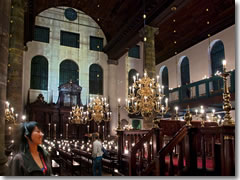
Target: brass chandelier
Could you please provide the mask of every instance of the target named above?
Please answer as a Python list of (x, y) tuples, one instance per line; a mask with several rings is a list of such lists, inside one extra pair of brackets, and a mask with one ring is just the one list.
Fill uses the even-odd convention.
[[(139, 78), (139, 74), (137, 72), (136, 76), (133, 76), (133, 85), (129, 87), (129, 94), (127, 99), (126, 100), (126, 106), (125, 108), (129, 114), (134, 114), (138, 115), (141, 114), (144, 119), (146, 119), (151, 118), (153, 121), (157, 114), (158, 114), (162, 116), (162, 118), (167, 113), (169, 109), (168, 104), (168, 98), (164, 97), (165, 95), (163, 94), (164, 90), (164, 86), (159, 85), (159, 76), (157, 76), (157, 78), (156, 83), (154, 78), (149, 78), (146, 71), (144, 71), (144, 76), (143, 78)], [(163, 102), (163, 101), (165, 98), (165, 106)]]
[(106, 101), (106, 98), (101, 98), (101, 99), (98, 97), (90, 99), (91, 102), (88, 104), (86, 110), (84, 110), (84, 107), (78, 107), (78, 105), (73, 107), (72, 106), (72, 110), (70, 113), (69, 122), (73, 124), (85, 124), (90, 121), (94, 120), (97, 124), (101, 123), (102, 121), (109, 122), (111, 119), (111, 113), (109, 105)]
[(10, 107), (10, 103), (7, 101), (6, 101), (5, 105), (6, 103), (5, 110), (5, 119), (7, 123), (12, 124), (16, 124), (18, 116), (18, 114), (14, 114), (14, 109), (12, 106), (10, 109), (9, 105)]

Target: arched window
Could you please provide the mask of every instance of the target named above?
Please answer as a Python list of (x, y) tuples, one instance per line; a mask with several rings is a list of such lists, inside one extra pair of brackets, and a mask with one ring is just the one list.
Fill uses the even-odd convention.
[(137, 72), (135, 69), (131, 69), (128, 74), (128, 85), (131, 86), (132, 86), (132, 85), (134, 81), (133, 80), (133, 76), (136, 76)]
[(79, 86), (79, 69), (77, 64), (71, 60), (65, 60), (61, 62), (60, 67), (60, 76), (59, 85), (61, 85), (70, 81), (70, 80), (74, 83), (78, 84)]
[(168, 68), (165, 66), (162, 72), (162, 85), (165, 87), (163, 88), (167, 90), (169, 86), (168, 73)]
[(31, 66), (31, 75), (30, 88), (33, 89), (47, 90), (48, 88), (48, 62), (46, 58), (42, 56), (36, 56), (32, 59)]
[(89, 93), (92, 94), (96, 94), (103, 95), (103, 71), (101, 67), (97, 64), (93, 64), (90, 66), (89, 75)]
[(223, 72), (223, 69), (222, 60), (225, 59), (224, 46), (224, 44), (220, 40), (216, 42), (215, 42), (213, 46), (212, 47), (210, 54), (211, 58), (211, 62), (212, 74), (213, 75), (218, 71)]
[(189, 59), (185, 56), (182, 60), (180, 68), (181, 70), (181, 85), (185, 85), (190, 83), (190, 79), (189, 66)]

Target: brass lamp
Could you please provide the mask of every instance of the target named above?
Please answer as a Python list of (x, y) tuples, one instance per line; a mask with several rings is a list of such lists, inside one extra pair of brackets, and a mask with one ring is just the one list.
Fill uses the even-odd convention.
[(6, 100), (5, 107), (5, 119), (7, 123), (12, 124), (16, 124), (17, 118), (18, 118), (18, 114), (14, 114), (14, 109), (12, 106), (10, 109), (10, 103), (7, 101)]
[(166, 113), (167, 113), (169, 109), (168, 104), (168, 98), (165, 98), (165, 106), (163, 102), (162, 104), (165, 95), (163, 94), (164, 88), (164, 86), (161, 86), (158, 81), (159, 81), (159, 76), (157, 76), (157, 80), (156, 82), (154, 78), (149, 78), (146, 71), (144, 71), (144, 77), (140, 78), (138, 72), (135, 77), (134, 75), (133, 77), (133, 81), (134, 81), (133, 85), (129, 87), (129, 94), (127, 99), (126, 100), (126, 108), (125, 106), (126, 111), (130, 114), (134, 114), (139, 115), (140, 113), (145, 120), (150, 118), (155, 124), (154, 119), (157, 115), (158, 114), (162, 116), (162, 119)]

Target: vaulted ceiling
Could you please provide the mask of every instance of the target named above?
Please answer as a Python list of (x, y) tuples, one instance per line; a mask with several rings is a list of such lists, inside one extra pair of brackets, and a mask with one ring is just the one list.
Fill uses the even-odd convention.
[(147, 16), (146, 20), (146, 24), (155, 27), (159, 27), (159, 32), (155, 37), (156, 64), (160, 63), (191, 46), (201, 41), (234, 24), (235, 24), (235, 0), (112, 0), (110, 1), (104, 0), (28, 0), (27, 9), (25, 13), (25, 43), (32, 40), (35, 17), (40, 13), (45, 10), (52, 7), (63, 6), (72, 7), (82, 11), (93, 18), (97, 22), (104, 32), (107, 39), (107, 44), (104, 48), (104, 52), (107, 54), (109, 59), (116, 60), (122, 56), (126, 51), (137, 43), (142, 40), (138, 32), (144, 27), (143, 16), (144, 11)]

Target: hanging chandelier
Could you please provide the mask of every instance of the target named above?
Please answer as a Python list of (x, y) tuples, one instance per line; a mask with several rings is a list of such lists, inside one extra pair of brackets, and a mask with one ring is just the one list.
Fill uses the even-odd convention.
[[(162, 118), (167, 113), (169, 109), (168, 104), (168, 98), (164, 97), (165, 95), (163, 94), (164, 90), (164, 86), (159, 85), (159, 76), (157, 76), (157, 81), (153, 78), (148, 77), (147, 73), (148, 72), (144, 71), (144, 76), (143, 78), (139, 78), (139, 74), (137, 72), (136, 76), (133, 76), (133, 85), (129, 87), (129, 90), (128, 97), (126, 100), (126, 106), (125, 108), (129, 114), (133, 114), (140, 115), (145, 119), (149, 119), (154, 120), (154, 119), (157, 115), (158, 114), (162, 116)], [(165, 105), (162, 103), (165, 99)]]
[(70, 113), (69, 122), (73, 124), (87, 124), (88, 121), (94, 121), (98, 124), (102, 122), (102, 121), (109, 122), (111, 119), (110, 105), (106, 102), (106, 98), (102, 98), (96, 97), (97, 98), (92, 98), (91, 97), (90, 102), (87, 106), (86, 110), (84, 110), (84, 107), (78, 107), (78, 105), (73, 107), (72, 106), (72, 110)]
[(16, 124), (17, 118), (18, 118), (18, 114), (14, 114), (14, 109), (12, 106), (10, 109), (9, 105), (10, 107), (10, 103), (7, 101), (5, 104), (5, 119), (7, 123), (12, 124)]
[(72, 111), (70, 112), (69, 123), (74, 124), (86, 124), (88, 120), (87, 115), (88, 117), (88, 112), (84, 111), (84, 107), (81, 106), (80, 108), (77, 104), (76, 106), (74, 106), (72, 107)]
[(92, 98), (91, 97), (90, 102), (87, 107), (87, 114), (89, 114), (88, 119), (89, 121), (93, 120), (98, 124), (102, 122), (102, 121), (109, 122), (111, 119), (111, 114), (110, 107), (106, 100), (106, 98), (100, 98), (97, 96), (96, 98)]

